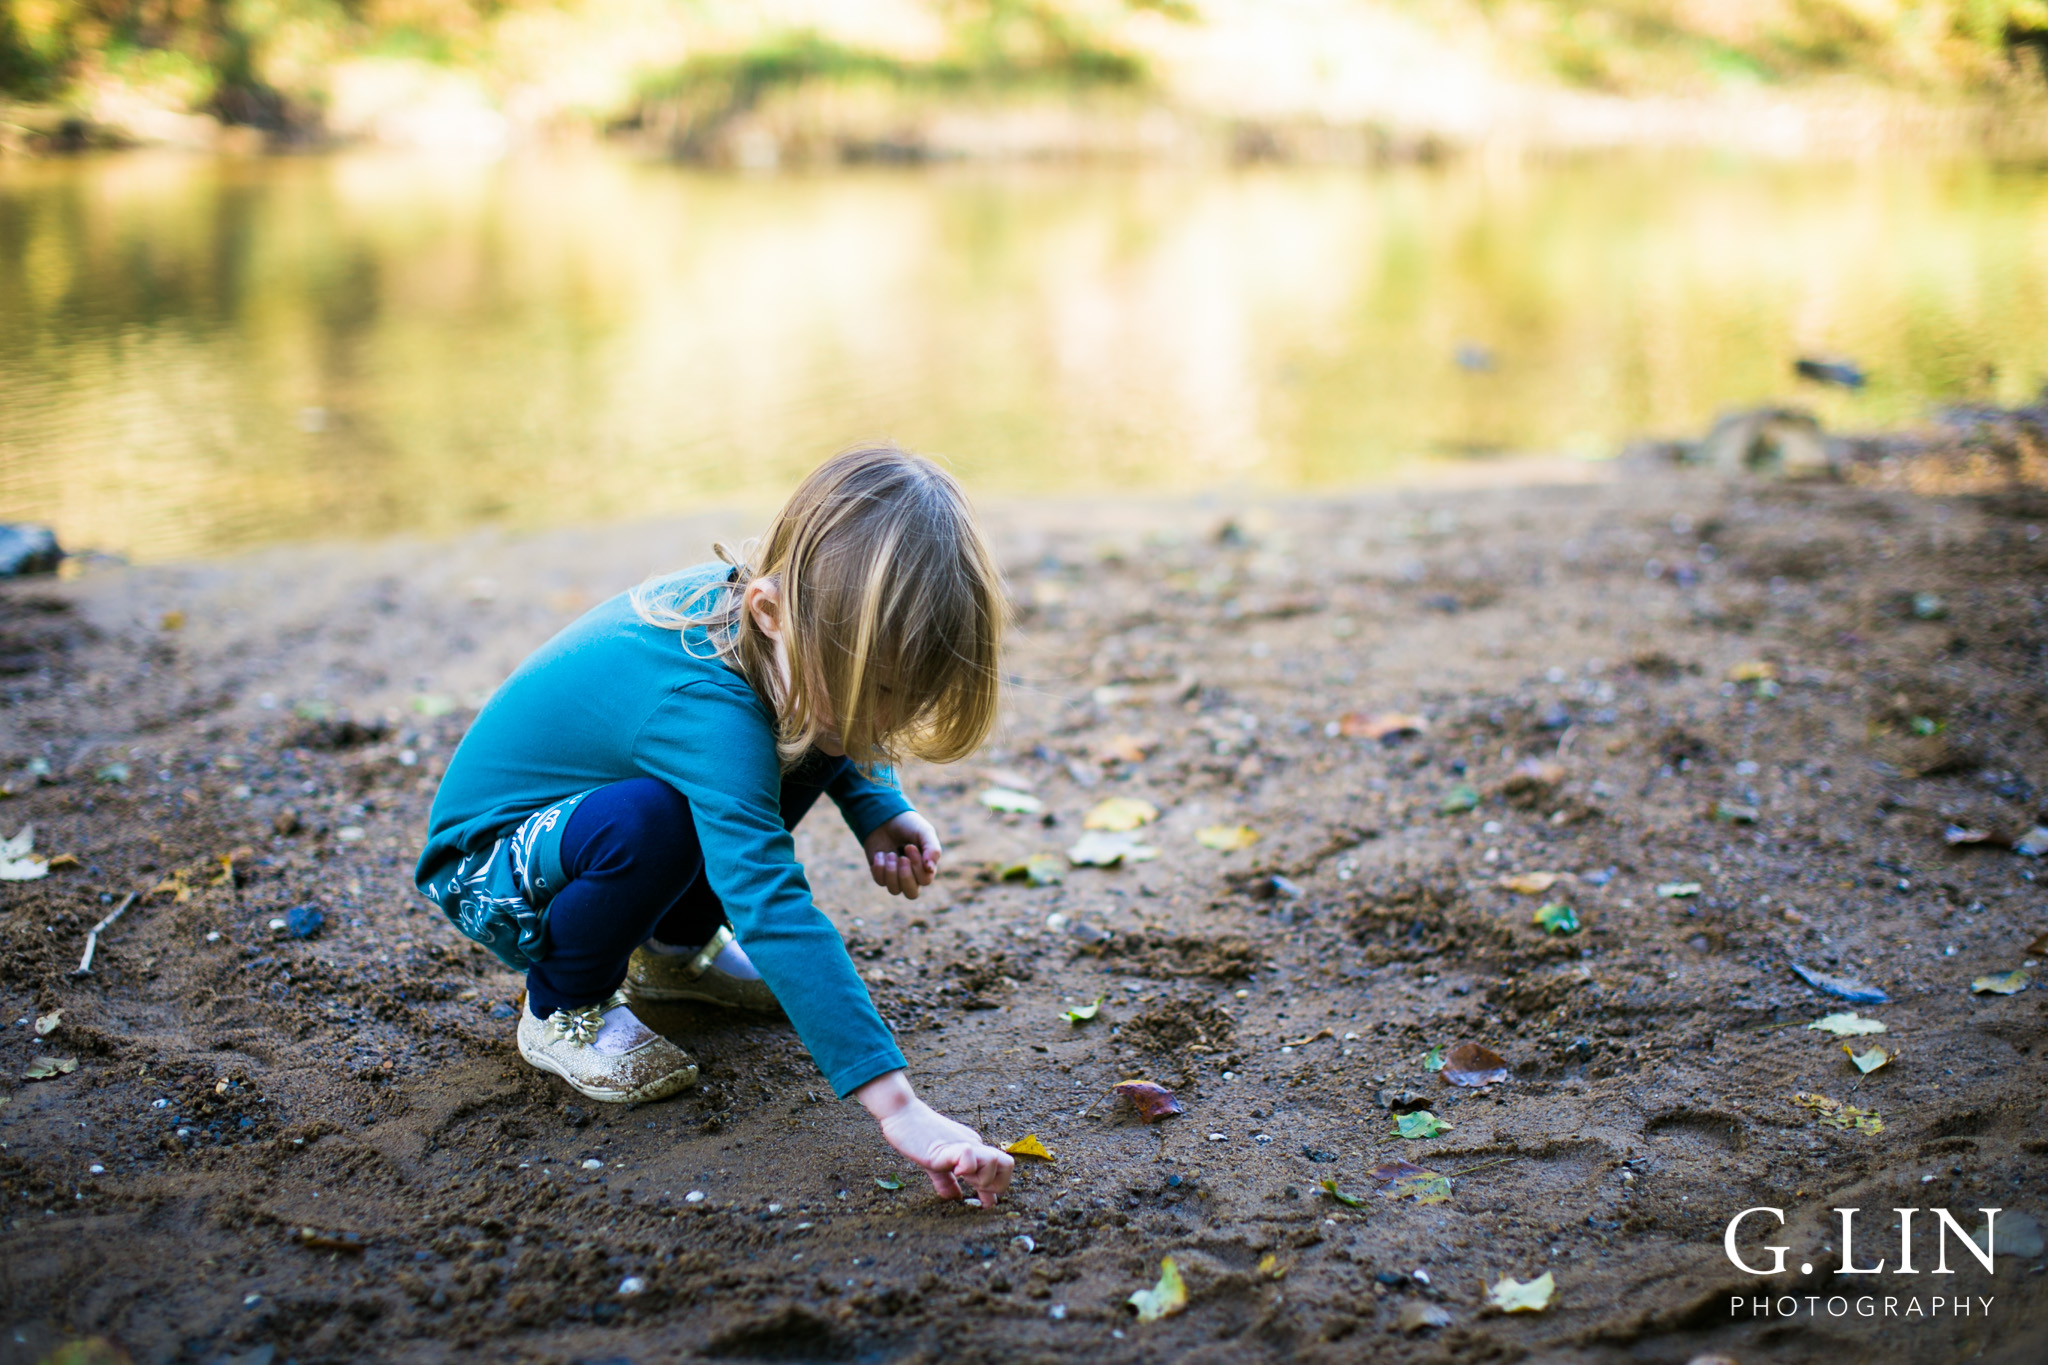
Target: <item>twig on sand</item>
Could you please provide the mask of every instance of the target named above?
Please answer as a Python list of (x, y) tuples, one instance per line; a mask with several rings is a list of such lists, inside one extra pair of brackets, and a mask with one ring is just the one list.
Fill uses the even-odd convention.
[(76, 976), (90, 975), (99, 935), (123, 915), (138, 898), (138, 893), (129, 892), (115, 909), (88, 932), (80, 965), (71, 975)]
[(1454, 1178), (1462, 1178), (1473, 1172), (1491, 1167), (1509, 1163), (1520, 1159), (1520, 1154), (1514, 1154), (1497, 1158), (1466, 1167), (1458, 1171), (1449, 1173)]

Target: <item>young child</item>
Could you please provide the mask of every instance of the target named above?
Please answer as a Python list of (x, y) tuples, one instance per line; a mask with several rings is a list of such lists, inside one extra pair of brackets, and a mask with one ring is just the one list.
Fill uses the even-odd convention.
[(593, 609), (528, 658), (486, 703), (455, 753), (435, 798), (416, 882), (460, 930), (527, 975), (517, 1039), (522, 1057), (597, 1101), (642, 1102), (671, 1096), (697, 1080), (695, 1061), (636, 1018), (631, 1002), (689, 999), (785, 1013), (837, 1095), (858, 1097), (896, 1150), (926, 1170), (941, 1197), (961, 1198), (967, 1186), (991, 1207), (1009, 1184), (1013, 1159), (915, 1097), (900, 1053), (832, 925), (814, 904), (789, 833), (821, 794), (830, 795), (863, 848), (875, 883), (913, 900), (934, 878), (942, 852), (936, 829), (910, 806), (885, 764), (907, 755), (952, 762), (974, 751), (994, 724), (1003, 608), (998, 572), (959, 486), (934, 464), (888, 445), (841, 453), (805, 479), (752, 555), (731, 555), (652, 582)]

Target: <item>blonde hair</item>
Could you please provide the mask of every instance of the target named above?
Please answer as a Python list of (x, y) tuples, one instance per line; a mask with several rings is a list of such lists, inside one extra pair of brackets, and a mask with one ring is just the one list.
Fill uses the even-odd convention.
[[(734, 570), (719, 581), (688, 588), (672, 579), (650, 581), (633, 590), (631, 601), (641, 619), (663, 629), (703, 628), (715, 654), (747, 679), (776, 716), (778, 751), (785, 768), (800, 759), (833, 721), (848, 756), (866, 768), (914, 757), (943, 763), (965, 758), (984, 741), (997, 719), (1004, 599), (999, 569), (959, 484), (936, 464), (890, 444), (851, 448), (824, 462), (802, 482), (762, 537), (733, 550), (721, 544), (713, 548)], [(787, 687), (776, 663), (775, 645), (743, 605), (746, 586), (764, 576), (778, 588), (780, 630), (790, 666)]]

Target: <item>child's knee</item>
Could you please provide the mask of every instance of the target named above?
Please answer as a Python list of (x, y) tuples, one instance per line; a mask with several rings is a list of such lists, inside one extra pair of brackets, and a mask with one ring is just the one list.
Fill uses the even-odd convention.
[(696, 870), (700, 856), (687, 800), (670, 785), (650, 777), (621, 782), (606, 790), (606, 814), (601, 837), (607, 845), (605, 862), (630, 866), (660, 880), (685, 879)]

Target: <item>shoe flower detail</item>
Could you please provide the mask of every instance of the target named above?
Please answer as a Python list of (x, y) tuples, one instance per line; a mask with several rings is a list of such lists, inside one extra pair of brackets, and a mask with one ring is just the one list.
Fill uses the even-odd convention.
[(558, 1009), (550, 1015), (547, 1024), (550, 1041), (564, 1040), (587, 1046), (594, 1042), (604, 1023), (604, 1009), (602, 1005), (592, 1005), (578, 1009)]

